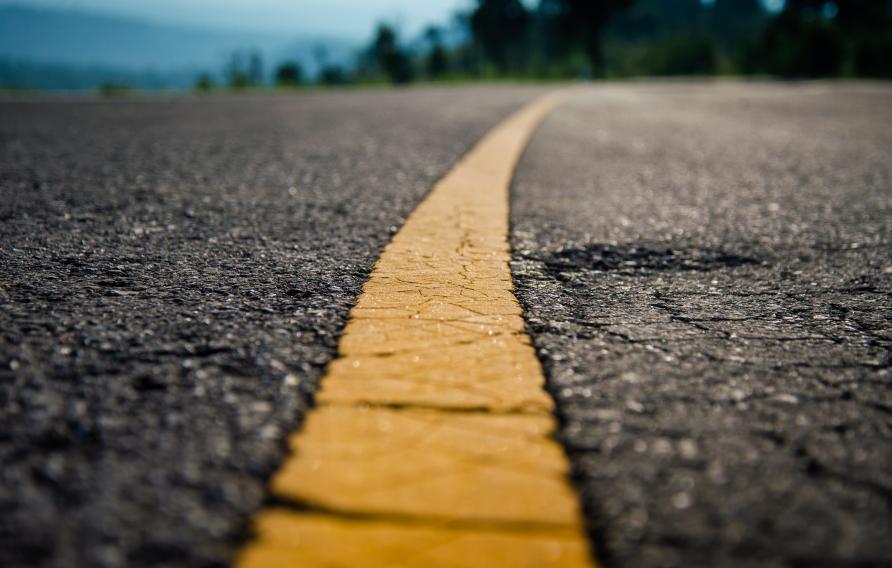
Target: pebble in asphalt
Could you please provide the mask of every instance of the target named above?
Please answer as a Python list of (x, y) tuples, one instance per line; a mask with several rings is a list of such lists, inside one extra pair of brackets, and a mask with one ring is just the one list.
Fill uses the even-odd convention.
[(892, 89), (882, 85), (701, 84), (606, 85), (557, 110), (537, 132), (514, 179), (512, 212), (515, 280), (528, 325), (558, 404), (562, 435), (601, 556), (615, 566), (867, 566), (892, 564), (892, 190)]
[(508, 87), (269, 97), (260, 96), (96, 101), (8, 102), (0, 104), (0, 466), (0, 566), (194, 566), (226, 564), (244, 536), (249, 516), (262, 502), (267, 478), (283, 459), (286, 435), (297, 427), (325, 364), (332, 358), (345, 317), (381, 248), (429, 188), (494, 124), (547, 88)]

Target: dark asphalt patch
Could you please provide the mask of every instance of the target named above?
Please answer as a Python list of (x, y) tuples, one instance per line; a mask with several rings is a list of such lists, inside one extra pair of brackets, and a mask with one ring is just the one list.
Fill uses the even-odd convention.
[(558, 110), (542, 127), (528, 148), (514, 181), (512, 219), (513, 271), (530, 332), (557, 402), (563, 444), (568, 450), (598, 553), (608, 566), (875, 566), (892, 564), (892, 293), (892, 138), (884, 125), (892, 121), (892, 94), (887, 87), (864, 85), (608, 85)]
[(266, 480), (284, 456), (284, 437), (299, 425), (325, 364), (332, 358), (345, 317), (381, 248), (423, 195), (489, 127), (544, 89), (505, 87), (272, 97), (258, 96), (0, 104), (0, 500), (0, 566), (201, 566), (226, 564), (244, 536), (248, 517), (263, 501)]
[(559, 271), (591, 270), (600, 271), (619, 271), (644, 274), (649, 271), (707, 271), (725, 267), (731, 267), (760, 263), (755, 257), (735, 254), (720, 250), (689, 247), (683, 248), (674, 248), (657, 243), (652, 245), (641, 243), (617, 245), (601, 243), (595, 243), (579, 248), (562, 249), (541, 260), (549, 269)]

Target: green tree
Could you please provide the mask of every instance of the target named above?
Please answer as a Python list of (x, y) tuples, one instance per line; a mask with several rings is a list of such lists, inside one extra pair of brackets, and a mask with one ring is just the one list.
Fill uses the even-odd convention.
[(561, 46), (565, 52), (575, 49), (582, 49), (588, 59), (591, 73), (595, 76), (603, 76), (606, 69), (603, 42), (605, 30), (608, 24), (615, 15), (633, 5), (635, 0), (542, 0), (542, 11), (550, 20), (550, 33), (556, 34)]
[(711, 75), (716, 73), (718, 65), (718, 56), (714, 40), (707, 36), (685, 35), (674, 35), (664, 39), (651, 43), (646, 51), (646, 57), (642, 65), (643, 70), (649, 75), (659, 76), (664, 75)]
[(827, 77), (839, 75), (844, 61), (844, 46), (841, 37), (834, 25), (821, 16), (821, 12), (809, 2), (790, 0), (785, 9), (768, 25), (756, 55), (756, 67), (771, 74), (786, 77)]
[(888, 0), (787, 0), (781, 13), (772, 19), (751, 57), (751, 67), (757, 70), (788, 77), (830, 77), (851, 73), (868, 76), (892, 76), (892, 10)]
[(248, 70), (247, 70), (249, 82), (252, 86), (262, 85), (264, 82), (264, 68), (262, 56), (260, 52), (255, 50), (250, 54), (248, 64)]
[[(472, 42), (466, 42), (455, 47), (452, 51), (452, 64), (457, 71), (466, 76), (474, 76), (479, 75), (483, 64), (481, 51), (479, 47)], [(454, 14), (452, 20), (452, 25), (458, 29), (470, 32), (470, 13), (465, 11), (459, 11)]]
[(296, 62), (283, 62), (276, 70), (275, 76), (276, 84), (279, 86), (295, 86), (300, 85), (303, 81), (303, 71), (300, 65)]
[(129, 85), (123, 82), (113, 81), (108, 81), (101, 84), (98, 89), (101, 96), (108, 97), (120, 97), (129, 94), (131, 89)]
[(437, 78), (446, 74), (449, 70), (449, 62), (447, 52), (443, 45), (442, 35), (442, 31), (439, 27), (431, 26), (425, 30), (424, 37), (429, 49), (426, 59), (426, 70), (428, 77)]
[(529, 43), (531, 17), (520, 0), (479, 0), (476, 9), (471, 13), (469, 22), (471, 34), (475, 41), (481, 48), (485, 57), (501, 72), (523, 68), (528, 58), (526, 48)]
[[(701, 0), (638, 0), (628, 9), (616, 13), (609, 23), (607, 33), (621, 40), (632, 42), (648, 42), (682, 34), (702, 33), (704, 27), (707, 8)], [(724, 0), (714, 0), (717, 3)]]
[(209, 73), (200, 73), (196, 79), (194, 84), (194, 88), (197, 92), (204, 93), (211, 91), (214, 87), (214, 81), (212, 77)]
[(387, 24), (379, 24), (373, 42), (369, 49), (369, 56), (377, 68), (381, 72), (394, 84), (404, 84), (410, 82), (413, 78), (413, 72), (409, 56), (399, 47), (397, 31)]
[(712, 30), (718, 42), (727, 49), (734, 49), (743, 41), (756, 35), (764, 23), (765, 19), (765, 13), (759, 0), (715, 0), (712, 10)]
[(224, 69), (224, 74), (226, 81), (230, 88), (235, 89), (243, 89), (250, 86), (251, 81), (245, 63), (244, 54), (240, 51), (234, 51), (231, 55)]
[(348, 84), (350, 80), (347, 73), (343, 67), (332, 64), (328, 64), (320, 69), (317, 80), (320, 84), (328, 86), (335, 86)]
[(833, 4), (837, 12), (833, 18), (840, 31), (851, 55), (853, 71), (859, 76), (878, 77), (892, 77), (892, 2), (885, 0), (839, 0)]

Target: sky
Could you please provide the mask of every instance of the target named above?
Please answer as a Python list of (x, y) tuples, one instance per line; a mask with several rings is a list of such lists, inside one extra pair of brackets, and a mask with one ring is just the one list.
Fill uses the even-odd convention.
[(23, 0), (18, 4), (67, 8), (108, 13), (183, 25), (246, 30), (297, 32), (354, 37), (364, 37), (371, 34), (372, 22), (384, 20), (397, 24), (405, 35), (416, 35), (429, 23), (447, 24), (453, 12), (470, 4), (472, 0)]

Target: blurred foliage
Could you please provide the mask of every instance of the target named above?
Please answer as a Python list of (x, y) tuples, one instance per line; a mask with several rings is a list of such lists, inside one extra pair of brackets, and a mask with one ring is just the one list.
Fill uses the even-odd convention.
[(337, 65), (327, 65), (320, 70), (317, 80), (321, 85), (330, 86), (335, 86), (348, 84), (352, 81), (345, 69)]
[(427, 52), (424, 58), (425, 62), (424, 69), (426, 75), (430, 77), (441, 77), (450, 72), (450, 59), (446, 48), (443, 42), (443, 30), (436, 26), (429, 26), (424, 34), (424, 40), (426, 43)]
[(888, 0), (839, 0), (835, 3), (812, 0), (787, 0), (784, 10), (768, 23), (758, 42), (752, 45), (741, 68), (745, 72), (759, 72), (788, 77), (836, 77), (841, 76), (892, 77), (892, 9)]
[(529, 49), (532, 20), (532, 16), (519, 0), (480, 0), (477, 9), (473, 11), (467, 21), (473, 41), (485, 59), (502, 72), (518, 72), (526, 68), (531, 54)]
[[(456, 14), (451, 23), (427, 28), (415, 42), (403, 42), (395, 26), (378, 24), (372, 39), (351, 68), (326, 64), (322, 53), (315, 80), (322, 85), (381, 83), (405, 84), (414, 80), (439, 81), (505, 79), (549, 80), (594, 77), (752, 75), (767, 75), (788, 78), (859, 77), (892, 78), (892, 0), (785, 0), (773, 11), (766, 10), (762, 0), (540, 0), (533, 6), (521, 0), (477, 0), (472, 8)], [(232, 89), (263, 84), (263, 63), (256, 53), (234, 53), (223, 74)], [(298, 85), (304, 81), (300, 66), (295, 63), (284, 63), (275, 72), (276, 85)]]
[(679, 34), (632, 46), (620, 43), (608, 43), (605, 52), (606, 58), (611, 62), (610, 67), (611, 75), (617, 77), (642, 76), (697, 76), (717, 74), (720, 70), (720, 53), (715, 43), (706, 35), (683, 35)]
[(264, 69), (262, 56), (259, 51), (254, 50), (249, 53), (238, 51), (232, 53), (224, 70), (224, 75), (227, 84), (231, 89), (238, 90), (259, 86), (264, 84)]
[(604, 37), (607, 26), (616, 15), (622, 11), (627, 10), (634, 4), (634, 0), (541, 0), (539, 12), (540, 27), (542, 26), (543, 36), (552, 38), (552, 44), (557, 50), (556, 55), (560, 57), (577, 50), (582, 50), (588, 61), (588, 74), (598, 77), (607, 75), (608, 65), (604, 52)]
[(414, 68), (408, 52), (400, 46), (398, 40), (398, 34), (395, 28), (386, 24), (379, 24), (374, 38), (363, 59), (364, 63), (360, 67), (360, 71), (367, 79), (382, 75), (395, 84), (404, 84), (410, 82), (414, 77)]
[(104, 97), (120, 97), (128, 95), (131, 91), (131, 88), (126, 83), (106, 82), (100, 85), (98, 89), (99, 94)]
[(275, 77), (276, 85), (282, 87), (294, 87), (300, 85), (303, 81), (303, 70), (299, 63), (290, 61), (280, 64), (276, 70)]
[(892, 0), (786, 0), (774, 11), (768, 11), (761, 0), (541, 0), (531, 9), (521, 0), (477, 0), (475, 7), (454, 18), (464, 40), (445, 44), (441, 32), (427, 32), (421, 53), (415, 56), (417, 75), (429, 80), (468, 78), (560, 79), (565, 78), (738, 74), (758, 74), (788, 78), (855, 77), (892, 78)]
[(201, 93), (206, 93), (211, 91), (215, 88), (215, 84), (214, 80), (210, 74), (206, 73), (201, 73), (196, 79), (194, 86), (194, 91)]

